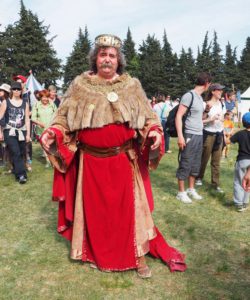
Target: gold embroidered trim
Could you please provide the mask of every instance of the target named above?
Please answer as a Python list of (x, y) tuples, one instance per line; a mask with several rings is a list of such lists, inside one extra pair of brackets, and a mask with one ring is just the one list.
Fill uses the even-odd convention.
[(82, 251), (78, 249), (71, 249), (70, 256), (71, 259), (76, 260), (82, 260)]

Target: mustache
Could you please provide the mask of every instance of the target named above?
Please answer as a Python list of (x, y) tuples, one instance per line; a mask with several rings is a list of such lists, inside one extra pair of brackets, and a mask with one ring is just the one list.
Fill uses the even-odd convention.
[(109, 63), (103, 63), (102, 65), (101, 63), (101, 68), (113, 68), (113, 65)]

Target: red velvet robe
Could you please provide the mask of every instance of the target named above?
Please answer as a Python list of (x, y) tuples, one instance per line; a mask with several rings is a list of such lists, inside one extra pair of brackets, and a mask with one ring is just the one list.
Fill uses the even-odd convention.
[[(137, 268), (136, 240), (135, 231), (134, 183), (133, 172), (130, 162), (126, 154), (122, 153), (116, 156), (104, 158), (98, 158), (85, 153), (83, 163), (83, 206), (85, 223), (84, 240), (82, 247), (82, 260), (93, 262), (101, 269), (106, 270), (123, 270)], [(74, 220), (74, 201), (77, 177), (77, 158), (70, 154), (62, 143), (62, 137), (60, 131), (53, 129), (56, 133), (58, 150), (69, 166), (66, 175), (55, 170), (55, 174), (53, 190), (53, 195), (54, 199), (59, 200), (59, 207), (58, 230), (63, 236), (70, 240), (72, 239), (72, 224)], [(95, 147), (107, 147), (120, 146), (133, 137), (135, 133), (134, 129), (130, 129), (125, 125), (119, 125), (111, 124), (98, 129), (85, 129), (80, 131), (78, 135), (79, 141)], [(171, 271), (184, 271), (186, 267), (184, 260), (184, 256), (175, 249), (168, 245), (157, 228), (155, 227), (156, 237), (149, 242), (150, 254), (155, 257), (160, 258), (167, 263)], [(138, 163), (144, 184), (149, 206), (151, 211), (153, 210), (153, 200), (146, 160), (147, 152), (146, 147), (144, 153), (140, 153), (139, 148), (135, 146), (139, 158)]]

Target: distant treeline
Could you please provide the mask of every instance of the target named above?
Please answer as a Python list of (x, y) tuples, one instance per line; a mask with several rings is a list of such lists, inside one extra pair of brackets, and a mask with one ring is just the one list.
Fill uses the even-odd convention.
[[(215, 31), (211, 42), (206, 31), (203, 43), (198, 49), (195, 58), (191, 47), (186, 50), (183, 47), (179, 56), (173, 51), (164, 29), (162, 42), (158, 40), (154, 35), (148, 34), (145, 40), (143, 40), (137, 51), (129, 27), (126, 38), (123, 42), (123, 51), (126, 57), (127, 63), (126, 71), (141, 80), (143, 86), (149, 97), (161, 94), (169, 94), (173, 97), (181, 96), (187, 90), (193, 87), (196, 74), (202, 71), (210, 72), (213, 76), (213, 81), (222, 83), (229, 89), (234, 88), (242, 91), (250, 86), (250, 37), (246, 37), (246, 43), (238, 61), (236, 49), (232, 47), (229, 41), (224, 52), (221, 48)], [(92, 44), (86, 25), (84, 33), (80, 27), (77, 39), (72, 46), (72, 50), (67, 58), (65, 65), (63, 65), (52, 45), (54, 37), (49, 39), (49, 26), (45, 26), (38, 16), (27, 9), (21, 0), (20, 19), (16, 22), (7, 26), (4, 31), (0, 31), (0, 83), (10, 83), (13, 74), (20, 74), (27, 75), (31, 69), (39, 81), (47, 86), (51, 84), (56, 84), (57, 80), (63, 79), (63, 89), (66, 89), (74, 77), (89, 68), (87, 56)]]

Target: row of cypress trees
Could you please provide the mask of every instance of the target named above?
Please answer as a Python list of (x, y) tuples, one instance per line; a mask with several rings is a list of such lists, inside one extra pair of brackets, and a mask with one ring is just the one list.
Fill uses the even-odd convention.
[[(123, 42), (123, 49), (127, 62), (127, 71), (140, 79), (144, 88), (149, 96), (160, 94), (169, 94), (176, 97), (192, 87), (197, 73), (208, 70), (213, 76), (214, 80), (223, 84), (230, 88), (245, 90), (250, 84), (250, 37), (247, 37), (245, 46), (238, 60), (237, 55), (237, 49), (232, 47), (228, 41), (224, 54), (218, 42), (217, 32), (213, 32), (213, 39), (209, 40), (208, 32), (206, 33), (201, 47), (197, 47), (196, 59), (191, 48), (181, 50), (179, 55), (174, 52), (169, 42), (165, 30), (161, 42), (153, 35), (148, 34), (137, 49), (133, 40), (131, 32), (128, 27), (127, 35)], [(57, 55), (52, 44), (55, 37), (49, 38), (49, 26), (45, 26), (36, 15), (26, 8), (21, 0), (20, 19), (16, 22), (7, 26), (4, 31), (0, 31), (0, 82), (9, 82), (13, 74), (27, 74), (31, 68), (39, 81), (47, 85), (56, 83), (58, 79), (63, 79), (63, 89), (66, 89), (75, 76), (88, 69), (88, 61), (87, 56), (92, 44), (87, 27), (83, 30), (79, 29), (78, 36), (64, 65)]]

